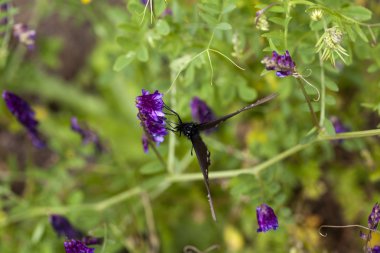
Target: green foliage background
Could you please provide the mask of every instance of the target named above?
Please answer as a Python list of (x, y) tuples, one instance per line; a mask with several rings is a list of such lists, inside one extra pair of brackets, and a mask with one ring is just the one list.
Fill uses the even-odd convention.
[[(65, 215), (74, 224), (90, 234), (105, 237), (105, 245), (96, 248), (96, 252), (181, 252), (189, 244), (203, 251), (213, 245), (220, 245), (216, 252), (359, 252), (363, 245), (355, 229), (329, 230), (326, 238), (319, 236), (319, 225), (365, 224), (372, 207), (379, 199), (379, 178), (378, 164), (380, 157), (378, 124), (380, 109), (379, 89), (380, 47), (378, 43), (380, 8), (375, 1), (314, 1), (292, 0), (278, 2), (264, 13), (270, 25), (268, 32), (255, 28), (255, 13), (272, 2), (219, 0), (196, 1), (192, 0), (153, 0), (153, 11), (136, 0), (126, 1), (95, 1), (85, 6), (78, 0), (56, 1), (0, 1), (12, 2), (14, 8), (8, 14), (10, 22), (2, 39), (0, 58), (1, 89), (14, 92), (30, 102), (40, 122), (40, 130), (48, 139), (49, 149), (35, 150), (25, 132), (3, 104), (0, 108), (0, 252), (63, 252), (63, 238), (58, 238), (49, 224), (48, 215), (55, 213)], [(141, 89), (163, 92), (165, 101), (186, 120), (191, 120), (189, 103), (194, 95), (206, 100), (218, 115), (226, 114), (270, 93), (279, 92), (279, 97), (269, 103), (231, 119), (211, 135), (203, 137), (211, 153), (212, 164), (210, 168), (211, 187), (218, 221), (214, 222), (211, 218), (202, 177), (195, 157), (190, 155), (191, 145), (185, 138), (171, 134), (157, 149), (167, 165), (162, 165), (153, 151), (144, 154), (141, 144), (142, 129), (136, 116), (135, 97), (141, 94)], [(297, 65), (297, 70), (321, 92), (321, 100), (312, 102), (322, 130), (316, 132), (304, 97), (295, 78), (277, 78), (274, 73), (265, 71), (260, 61), (274, 50), (282, 54), (288, 49)], [(334, 52), (336, 66), (316, 52), (316, 44), (326, 29), (339, 26), (344, 35), (341, 45), (350, 56), (343, 56), (344, 62)], [(106, 148), (106, 153), (95, 154), (92, 145), (82, 146), (79, 136), (70, 130), (70, 119), (73, 115), (99, 134)], [(26, 22), (37, 31), (36, 51), (30, 52), (10, 38), (10, 26), (18, 22)], [(258, 234), (255, 208), (262, 203), (267, 203), (276, 211), (280, 226), (279, 230)], [(336, 137), (329, 118), (335, 115), (353, 132)], [(314, 21), (309, 16), (317, 9), (323, 12), (322, 20)], [(306, 85), (310, 98), (316, 98), (315, 90)], [(329, 140), (339, 137), (346, 139), (341, 143)], [(166, 7), (172, 9), (172, 15), (164, 15)], [(375, 235), (370, 245), (377, 245), (378, 239)]]

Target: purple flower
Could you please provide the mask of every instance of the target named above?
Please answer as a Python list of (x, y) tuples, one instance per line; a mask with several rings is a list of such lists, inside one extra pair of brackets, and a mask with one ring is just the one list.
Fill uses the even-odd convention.
[(378, 203), (376, 203), (373, 208), (371, 213), (370, 214), (368, 218), (368, 227), (371, 229), (376, 229), (380, 220), (380, 207)]
[(14, 37), (18, 39), (18, 41), (26, 46), (29, 50), (33, 50), (35, 46), (35, 42), (36, 34), (35, 30), (30, 30), (26, 24), (18, 23), (13, 26), (13, 31)]
[[(4, 14), (2, 14), (7, 12), (9, 8), (9, 4), (7, 3), (2, 3), (4, 4), (0, 4), (0, 12), (1, 16), (4, 16)], [(7, 25), (8, 23), (8, 17), (6, 16), (0, 19), (0, 25)]]
[(347, 132), (348, 130), (343, 124), (338, 117), (334, 116), (333, 115), (330, 119), (337, 134)]
[(72, 117), (71, 120), (71, 129), (75, 132), (79, 133), (82, 139), (82, 143), (85, 144), (91, 143), (92, 142), (94, 144), (95, 148), (98, 152), (102, 152), (103, 151), (103, 147), (97, 134), (94, 132), (88, 129), (84, 129), (80, 126), (76, 117)]
[(166, 8), (162, 14), (161, 13), (161, 17), (164, 17), (169, 15), (169, 16), (173, 15), (172, 9), (170, 8)]
[(276, 75), (279, 77), (285, 77), (287, 76), (296, 74), (295, 65), (296, 67), (295, 61), (294, 63), (288, 51), (287, 49), (285, 55), (280, 55), (275, 51), (273, 51), (272, 56), (272, 57), (267, 56), (260, 62), (266, 65), (265, 66), (266, 70), (272, 70), (276, 71)]
[(62, 216), (58, 215), (51, 215), (50, 218), (50, 222), (53, 228), (56, 232), (58, 236), (64, 236), (69, 239), (81, 239), (84, 235), (81, 231), (72, 226), (68, 219)]
[(72, 239), (73, 240), (66, 241), (65, 240), (64, 245), (66, 253), (94, 253), (95, 248), (89, 248), (84, 244), (80, 241)]
[(142, 136), (142, 141), (144, 152), (147, 153), (149, 149), (149, 141), (147, 136), (145, 135)]
[(104, 239), (96, 237), (88, 236), (84, 236), (84, 233), (78, 229), (71, 225), (71, 224), (68, 219), (62, 216), (58, 215), (51, 215), (50, 218), (50, 222), (53, 228), (56, 232), (58, 236), (64, 236), (68, 239), (70, 239), (81, 240), (85, 245), (102, 244), (103, 240)]
[(140, 0), (140, 2), (144, 5), (146, 5), (148, 2), (148, 0)]
[(142, 126), (145, 132), (145, 137), (143, 137), (144, 151), (147, 152), (147, 139), (144, 140), (144, 138), (150, 139), (158, 144), (164, 141), (164, 136), (167, 135), (166, 125), (166, 121), (165, 115), (163, 111), (165, 105), (162, 99), (163, 95), (156, 90), (152, 95), (146, 90), (142, 90), (142, 95), (136, 98), (136, 106), (139, 111), (137, 115), (141, 122), (141, 126)]
[(260, 206), (256, 208), (256, 211), (257, 219), (259, 227), (256, 232), (265, 232), (271, 229), (276, 230), (278, 227), (278, 221), (276, 216), (272, 208), (265, 204), (261, 204)]
[(42, 139), (37, 129), (38, 122), (35, 118), (35, 113), (26, 101), (25, 101), (16, 95), (8, 91), (3, 91), (2, 96), (5, 102), (8, 109), (27, 130), (33, 144), (38, 148), (45, 147), (45, 143)]
[(375, 246), (368, 251), (371, 253), (380, 253), (380, 246)]
[[(213, 112), (209, 106), (204, 101), (197, 97), (193, 97), (193, 98), (190, 104), (192, 116), (193, 120), (198, 123), (203, 123), (211, 121), (215, 119), (216, 118)], [(210, 133), (216, 129), (217, 128), (214, 128), (207, 130), (206, 133)]]
[[(338, 117), (334, 116), (333, 116), (329, 118), (331, 119), (330, 120), (333, 125), (334, 129), (337, 134), (347, 132), (348, 130), (349, 129), (345, 126), (343, 124)], [(339, 139), (332, 141), (335, 144), (341, 144), (343, 141), (343, 139)]]

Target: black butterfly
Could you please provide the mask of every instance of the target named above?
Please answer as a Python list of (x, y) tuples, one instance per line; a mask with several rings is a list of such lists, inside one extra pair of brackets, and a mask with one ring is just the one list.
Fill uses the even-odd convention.
[(193, 148), (195, 151), (204, 179), (208, 195), (208, 199), (210, 206), (212, 217), (216, 222), (216, 217), (214, 209), (209, 185), (208, 172), (208, 168), (211, 164), (210, 159), (210, 153), (207, 148), (200, 135), (200, 132), (217, 127), (221, 123), (234, 116), (242, 112), (253, 108), (259, 105), (269, 101), (277, 96), (276, 92), (255, 102), (239, 110), (232, 113), (219, 118), (208, 122), (200, 123), (188, 122), (190, 123), (183, 122), (178, 114), (167, 106), (165, 104), (165, 108), (178, 117), (178, 121), (173, 128), (168, 130), (185, 135), (192, 143)]

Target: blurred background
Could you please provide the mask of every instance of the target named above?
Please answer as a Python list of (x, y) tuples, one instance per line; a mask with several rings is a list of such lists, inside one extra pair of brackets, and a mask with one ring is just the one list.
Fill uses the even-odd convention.
[[(41, 149), (34, 147), (25, 130), (2, 102), (0, 109), (0, 252), (64, 252), (63, 237), (58, 237), (48, 221), (51, 214), (62, 214), (87, 234), (104, 238), (104, 245), (95, 247), (95, 252), (183, 252), (191, 246), (202, 252), (214, 246), (213, 252), (360, 252), (366, 242), (360, 238), (358, 229), (327, 229), (328, 237), (319, 236), (319, 227), (323, 224), (339, 225), (358, 224), (366, 226), (373, 206), (379, 200), (380, 178), (378, 167), (380, 152), (378, 137), (357, 138), (340, 141), (322, 141), (294, 150), (298, 144), (306, 144), (316, 135), (307, 135), (314, 125), (295, 77), (279, 78), (273, 73), (262, 74), (264, 67), (259, 61), (274, 50), (290, 51), (299, 71), (321, 90), (321, 74), (326, 82), (326, 121), (332, 124), (338, 119), (345, 132), (375, 129), (379, 126), (380, 101), (379, 90), (380, 47), (377, 42), (379, 31), (377, 27), (348, 30), (349, 23), (336, 13), (345, 13), (359, 22), (375, 23), (379, 21), (380, 7), (377, 1), (323, 1), (325, 17), (314, 22), (310, 17), (310, 5), (320, 3), (294, 0), (282, 2), (265, 12), (269, 25), (268, 31), (255, 26), (256, 12), (272, 2), (219, 0), (205, 1), (154, 0), (152, 17), (149, 2), (145, 9), (144, 1), (102, 0), (83, 1), (77, 0), (6, 0), (0, 0), (0, 4), (10, 4), (10, 8), (2, 12), (0, 18), (7, 17), (7, 21), (1, 23), (0, 80), (1, 90), (11, 91), (26, 100), (35, 111), (39, 129), (48, 146)], [(273, 92), (281, 94), (275, 100), (235, 117), (224, 123), (212, 134), (202, 136), (211, 153), (211, 171), (235, 171), (256, 166), (266, 161), (274, 161), (259, 173), (211, 179), (210, 183), (218, 222), (211, 218), (204, 185), (201, 177), (192, 178), (188, 173), (201, 173), (195, 156), (191, 156), (191, 144), (184, 136), (170, 135), (157, 149), (167, 165), (162, 165), (153, 150), (144, 153), (141, 141), (143, 131), (138, 120), (135, 99), (143, 89), (164, 92), (164, 101), (187, 121), (191, 121), (190, 101), (195, 96), (205, 100), (217, 116), (229, 113)], [(342, 45), (348, 52), (347, 63), (338, 60), (334, 68), (328, 60), (321, 64), (314, 46), (322, 34), (324, 25), (342, 27), (344, 34)], [(265, 202), (274, 209), (279, 221), (279, 230), (257, 233), (256, 207)], [(36, 32), (35, 46), (30, 50), (12, 35), (12, 25), (23, 22)], [(83, 144), (79, 134), (71, 130), (70, 121), (74, 117), (99, 137), (103, 149), (99, 150), (91, 143)], [(374, 234), (370, 245), (380, 244), (380, 239)], [(320, 102), (313, 102), (319, 117)], [(290, 155), (277, 156), (288, 150), (292, 150)], [(288, 26), (283, 20), (292, 17)], [(313, 98), (313, 89), (306, 88)]]

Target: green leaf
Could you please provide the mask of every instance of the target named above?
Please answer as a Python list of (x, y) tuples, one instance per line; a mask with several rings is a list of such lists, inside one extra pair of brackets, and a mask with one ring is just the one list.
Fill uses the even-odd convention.
[(341, 11), (342, 14), (350, 17), (357, 20), (358, 21), (365, 21), (371, 19), (372, 15), (372, 12), (368, 9), (364, 7), (360, 6), (348, 6), (350, 7), (343, 8)]
[(327, 94), (325, 101), (326, 101), (326, 105), (334, 105), (336, 104), (336, 100), (335, 97), (328, 95)]
[(339, 88), (336, 83), (328, 79), (328, 80), (325, 81), (325, 85), (326, 87), (327, 88), (332, 91), (336, 92), (339, 91)]
[(137, 49), (136, 55), (138, 60), (142, 62), (147, 62), (149, 60), (149, 56), (148, 49), (147, 50), (146, 46), (142, 45)]
[(269, 12), (280, 13), (285, 13), (285, 9), (281, 6), (273, 6), (272, 8), (268, 9)]
[(364, 42), (368, 43), (368, 40), (365, 34), (361, 28), (358, 24), (354, 24), (354, 26), (353, 27), (356, 32), (359, 36)]
[(335, 129), (332, 123), (329, 119), (325, 118), (324, 123), (324, 127), (326, 130), (327, 134), (331, 135), (335, 135), (336, 134)]
[(231, 30), (232, 28), (232, 27), (229, 23), (223, 22), (224, 23), (220, 23), (214, 27), (216, 28), (214, 29), (221, 30)]
[(140, 170), (139, 170), (141, 174), (145, 175), (149, 175), (158, 173), (164, 171), (164, 167), (163, 166), (160, 162), (156, 160), (156, 161), (151, 162), (146, 164), (142, 167), (141, 166)]
[(234, 4), (230, 4), (226, 6), (225, 6), (222, 11), (222, 14), (226, 14), (232, 11), (236, 8), (236, 5)]
[(310, 23), (310, 27), (312, 31), (319, 31), (323, 29), (324, 28), (323, 21), (321, 20), (319, 21), (314, 21)]
[(214, 15), (218, 15), (219, 13), (218, 6), (214, 4), (206, 3), (208, 4), (198, 4), (198, 8), (204, 12), (204, 13)]
[(168, 35), (170, 32), (170, 27), (166, 21), (162, 19), (161, 19), (157, 22), (156, 26), (158, 33), (162, 35)]
[(215, 26), (218, 22), (218, 20), (214, 17), (211, 15), (201, 12), (199, 12), (199, 15), (203, 21), (205, 21), (208, 25), (213, 26)]
[[(163, 0), (159, 1), (155, 1), (151, 0), (153, 1), (153, 5), (154, 13), (157, 13), (158, 16), (162, 14), (165, 10), (167, 7), (167, 5), (165, 1)], [(149, 9), (149, 6), (148, 7)]]
[(32, 244), (36, 244), (39, 243), (44, 233), (45, 229), (45, 223), (43, 222), (39, 222), (35, 228), (33, 232), (31, 240)]
[(132, 51), (128, 53), (128, 54), (120, 56), (117, 58), (115, 64), (113, 66), (113, 70), (117, 72), (121, 71), (123, 69), (132, 62), (135, 57), (136, 53)]
[(353, 30), (351, 25), (346, 25), (344, 26), (346, 31), (349, 36), (350, 40), (354, 42), (356, 41), (356, 34)]
[(245, 101), (250, 102), (253, 100), (257, 97), (257, 93), (255, 89), (250, 87), (247, 85), (245, 80), (239, 82), (237, 87), (239, 96), (241, 99)]
[(268, 20), (272, 22), (281, 26), (284, 26), (285, 24), (285, 20), (283, 18), (277, 17), (270, 17)]
[(373, 64), (371, 65), (367, 68), (367, 72), (369, 73), (373, 73), (379, 70), (379, 66), (375, 65), (377, 64)]

